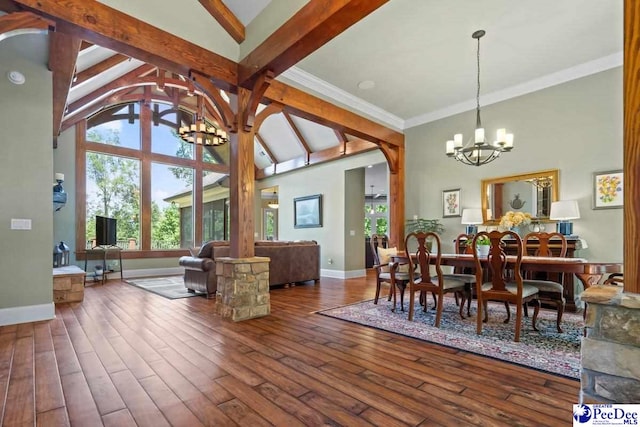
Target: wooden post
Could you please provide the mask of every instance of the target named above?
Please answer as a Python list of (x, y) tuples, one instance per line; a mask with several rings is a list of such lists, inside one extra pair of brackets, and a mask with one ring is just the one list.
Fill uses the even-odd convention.
[(625, 292), (640, 293), (640, 247), (637, 243), (637, 237), (640, 232), (640, 77), (638, 77), (640, 73), (640, 4), (635, 0), (625, 0), (624, 21), (624, 161), (624, 171), (626, 184), (624, 188), (624, 288)]

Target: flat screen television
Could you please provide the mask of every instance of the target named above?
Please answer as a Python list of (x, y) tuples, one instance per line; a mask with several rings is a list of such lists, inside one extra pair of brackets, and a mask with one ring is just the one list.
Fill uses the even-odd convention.
[(116, 219), (100, 216), (96, 216), (96, 246), (115, 246), (117, 243), (117, 230), (116, 226), (117, 222)]

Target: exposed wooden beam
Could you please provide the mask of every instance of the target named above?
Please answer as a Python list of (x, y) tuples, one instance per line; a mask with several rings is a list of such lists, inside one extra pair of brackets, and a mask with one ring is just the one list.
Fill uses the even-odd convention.
[(293, 131), (300, 145), (306, 154), (306, 162), (308, 165), (310, 157), (311, 150), (306, 140), (293, 120), (290, 115), (290, 114), (285, 111), (283, 114), (289, 125)]
[(189, 81), (190, 86), (197, 85), (201, 91), (205, 94), (216, 107), (222, 120), (221, 124), (225, 126), (228, 132), (235, 132), (237, 128), (236, 118), (236, 114), (231, 108), (229, 104), (222, 96), (219, 88), (215, 86), (211, 80), (206, 76), (196, 71), (192, 71), (189, 75), (193, 81)]
[(311, 0), (240, 62), (239, 77), (238, 84), (247, 88), (251, 88), (254, 80), (266, 70), (271, 70), (277, 76), (316, 50), (351, 26), (388, 1), (389, 0)]
[(60, 132), (62, 121), (66, 106), (67, 98), (75, 70), (76, 61), (80, 46), (81, 40), (77, 38), (63, 33), (53, 32), (50, 36), (49, 68), (52, 72), (53, 90), (53, 132), (54, 148), (57, 144), (57, 138)]
[(15, 12), (0, 16), (0, 35), (22, 29), (34, 29), (42, 31), (53, 30), (56, 24), (52, 21), (30, 12)]
[(72, 86), (77, 86), (83, 82), (88, 80), (113, 67), (129, 59), (126, 55), (116, 54), (82, 71), (77, 73), (74, 78)]
[(245, 39), (245, 27), (226, 5), (220, 0), (199, 0), (200, 3), (228, 33), (237, 43), (242, 43)]
[(343, 152), (346, 152), (346, 148), (347, 144), (349, 141), (345, 133), (334, 129), (334, 132), (341, 144), (343, 149)]
[(88, 42), (84, 40), (83, 40), (81, 44), (80, 51), (83, 51), (93, 46), (94, 46), (93, 43)]
[(377, 143), (384, 141), (393, 145), (404, 146), (404, 134), (374, 122), (319, 98), (292, 87), (274, 79), (265, 93), (265, 98), (284, 104), (287, 112), (354, 136)]
[(222, 87), (230, 87), (237, 83), (237, 63), (203, 48), (94, 0), (15, 0), (16, 3), (46, 17), (56, 20), (58, 30), (140, 60), (186, 76), (191, 69), (196, 70), (212, 78)]
[(258, 172), (255, 179), (261, 179), (275, 175), (275, 170), (279, 174), (289, 172), (309, 166), (327, 162), (347, 156), (359, 154), (378, 149), (378, 147), (375, 143), (361, 139), (357, 139), (349, 142), (347, 152), (343, 154), (342, 146), (338, 146), (311, 153), (309, 157), (309, 162), (306, 164), (307, 157), (303, 156), (280, 163), (275, 164)]
[(20, 11), (20, 9), (13, 1), (9, 0), (0, 0), (0, 11), (3, 11), (7, 13), (18, 12)]
[(79, 99), (70, 104), (67, 115), (71, 115), (88, 104), (112, 91), (119, 89), (143, 75), (147, 74), (155, 69), (154, 65), (145, 64), (114, 80)]
[(253, 128), (258, 106), (264, 93), (269, 86), (274, 77), (273, 73), (269, 70), (266, 70), (257, 77), (251, 89), (251, 94), (248, 106), (244, 115), (242, 124), (245, 130), (249, 131)]
[(269, 159), (270, 162), (274, 164), (278, 162), (276, 158), (270, 149), (268, 145), (259, 133), (255, 132), (255, 137), (263, 150)]

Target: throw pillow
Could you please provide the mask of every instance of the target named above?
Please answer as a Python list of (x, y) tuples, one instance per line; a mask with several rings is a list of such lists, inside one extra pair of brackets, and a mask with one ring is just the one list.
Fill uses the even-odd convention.
[(190, 248), (189, 249), (190, 255), (193, 257), (197, 257), (200, 251), (201, 247), (192, 247)]
[(389, 267), (388, 265), (391, 260), (391, 256), (397, 255), (397, 247), (388, 248), (378, 247), (378, 256), (381, 267), (381, 272), (389, 272)]

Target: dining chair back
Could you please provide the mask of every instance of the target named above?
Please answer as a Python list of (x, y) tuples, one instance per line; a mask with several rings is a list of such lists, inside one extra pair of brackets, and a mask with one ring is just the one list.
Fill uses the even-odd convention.
[[(459, 313), (461, 317), (465, 300), (468, 295), (464, 281), (445, 278), (442, 272), (441, 263), (441, 244), (438, 235), (432, 232), (414, 232), (407, 235), (405, 241), (405, 248), (417, 247), (415, 254), (409, 254), (409, 271), (420, 271), (420, 276), (409, 277), (409, 321), (413, 320), (415, 300), (415, 292), (420, 292), (419, 301), (426, 313), (427, 307), (427, 293), (432, 293), (436, 299), (436, 313), (435, 326), (440, 327), (441, 318), (444, 305), (443, 297), (447, 293), (455, 292), (462, 296)], [(434, 268), (436, 275), (432, 275), (430, 265)]]
[[(513, 303), (516, 307), (515, 335), (513, 340), (518, 342), (520, 338), (520, 331), (522, 322), (523, 304), (531, 301), (535, 303), (535, 312), (532, 320), (533, 329), (537, 331), (536, 323), (539, 310), (538, 291), (535, 287), (524, 284), (521, 272), (521, 267), (523, 252), (523, 247), (521, 239), (514, 231), (493, 231), (489, 232), (480, 232), (475, 235), (472, 243), (474, 248), (478, 239), (486, 235), (490, 242), (489, 254), (485, 257), (480, 256), (474, 251), (474, 260), (476, 268), (477, 320), (477, 334), (482, 334), (482, 324), (488, 320), (487, 301), (503, 301), (507, 310), (506, 324), (510, 319), (510, 312), (509, 303)], [(516, 253), (513, 257), (514, 261), (508, 263), (507, 255), (501, 242), (507, 235), (516, 240)], [(484, 271), (488, 270), (489, 281), (483, 283)]]
[[(467, 316), (470, 316), (470, 310), (472, 295), (475, 291), (476, 276), (472, 272), (460, 267), (456, 267), (453, 271), (453, 273), (444, 274), (444, 278), (462, 281), (465, 283), (466, 290), (469, 297), (467, 299)], [(473, 234), (468, 234), (462, 233), (457, 236), (454, 243), (456, 254), (464, 253), (466, 254), (470, 254), (474, 251), (472, 246)], [(457, 298), (457, 292), (456, 295), (456, 303), (458, 303)]]
[[(538, 297), (540, 302), (556, 305), (557, 313), (556, 320), (557, 332), (562, 333), (561, 323), (566, 301), (564, 293), (565, 292), (563, 284), (564, 278), (563, 273), (554, 273), (536, 272), (536, 276), (530, 275), (524, 279), (524, 284), (536, 287), (538, 290)], [(530, 253), (534, 256), (553, 257), (553, 256), (566, 257), (567, 251), (567, 241), (565, 236), (560, 233), (556, 232), (549, 233), (545, 232), (533, 232), (526, 235), (523, 240), (523, 244), (525, 249), (525, 253)], [(524, 311), (527, 317), (527, 307), (525, 304)], [(551, 249), (556, 248), (557, 254)]]
[(401, 311), (404, 311), (403, 302), (405, 289), (409, 279), (409, 270), (406, 265), (402, 266), (397, 263), (392, 262), (391, 258), (397, 254), (397, 247), (389, 247), (389, 238), (385, 235), (372, 234), (370, 238), (370, 244), (373, 256), (374, 263), (373, 267), (376, 272), (376, 291), (374, 299), (374, 304), (378, 303), (382, 285), (385, 284), (389, 286), (388, 301), (393, 297), (393, 310), (395, 310), (396, 302), (395, 298), (396, 294), (393, 284), (394, 282), (400, 291), (400, 299)]

